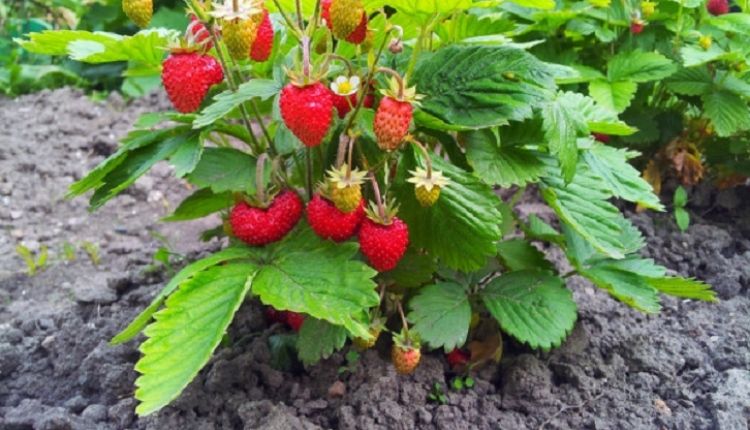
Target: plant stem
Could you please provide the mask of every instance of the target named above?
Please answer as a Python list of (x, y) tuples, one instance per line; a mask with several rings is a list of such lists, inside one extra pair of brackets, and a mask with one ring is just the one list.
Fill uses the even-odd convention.
[(301, 34), (302, 32), (301, 28), (298, 28), (291, 18), (283, 9), (281, 5), (278, 0), (273, 0), (275, 5), (282, 17), (285, 21), (289, 29), (294, 33), (296, 37), (301, 38)]
[[(210, 31), (210, 35), (217, 52), (218, 57), (224, 71), (224, 75), (226, 76), (228, 85), (233, 92), (237, 91), (238, 87), (235, 81), (231, 70), (224, 56), (222, 48), (216, 35), (215, 31)], [(263, 152), (261, 144), (257, 139), (253, 131), (249, 117), (244, 105), (240, 105), (239, 107), (244, 124), (248, 131), (251, 140), (248, 144), (252, 149), (254, 154), (257, 155)]]
[(312, 199), (313, 191), (312, 181), (313, 173), (312, 168), (313, 170), (312, 153), (312, 148), (308, 147), (306, 150), (306, 190), (308, 197), (308, 199)]
[(295, 0), (295, 4), (296, 10), (297, 15), (298, 25), (301, 31), (304, 27), (304, 23), (302, 15), (302, 11), (301, 2), (300, 0)]
[(410, 343), (410, 341), (408, 323), (404, 313), (401, 301), (400, 299), (398, 302), (397, 300), (397, 308), (402, 322), (404, 334), (407, 343)]
[(524, 194), (525, 194), (526, 188), (525, 186), (521, 186), (514, 194), (511, 199), (509, 203), (510, 208), (516, 207), (515, 206)]
[(408, 136), (406, 140), (418, 147), (425, 159), (427, 175), (427, 179), (431, 179), (432, 175), (432, 164), (430, 155), (425, 146), (418, 141), (412, 136)]
[[(269, 133), (267, 128), (264, 123), (257, 104), (256, 100), (254, 98), (250, 100), (250, 106), (252, 110), (254, 116), (257, 122), (260, 127), (266, 141), (267, 141), (267, 145), (273, 156), (277, 155), (278, 151), (276, 150), (274, 142)], [(250, 80), (242, 71), (238, 69), (239, 74), (241, 79), (246, 82)], [(235, 61), (235, 67), (237, 64)]]
[(262, 153), (258, 158), (256, 162), (256, 175), (255, 179), (256, 183), (256, 198), (261, 204), (265, 205), (266, 195), (265, 196), (264, 177), (264, 171), (265, 163), (268, 157), (266, 153)]
[(311, 67), (310, 63), (311, 61), (310, 48), (310, 37), (307, 35), (303, 35), (301, 41), (303, 61), (303, 73), (306, 84), (310, 77)]
[(373, 188), (378, 209), (378, 213), (382, 221), (386, 221), (386, 213), (378, 182), (377, 181), (374, 174), (371, 172), (369, 174)]
[(405, 84), (404, 80), (399, 73), (392, 69), (385, 67), (377, 67), (376, 72), (386, 73), (390, 75), (397, 81), (398, 85), (398, 96), (399, 100), (403, 100), (405, 91)]

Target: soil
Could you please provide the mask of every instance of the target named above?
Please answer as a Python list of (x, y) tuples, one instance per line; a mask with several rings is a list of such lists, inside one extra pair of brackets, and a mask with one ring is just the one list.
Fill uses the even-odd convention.
[[(98, 212), (88, 214), (85, 199), (64, 200), (66, 187), (111, 152), (140, 112), (166, 106), (162, 94), (126, 104), (115, 96), (97, 103), (77, 91), (66, 89), (0, 101), (0, 401), (0, 429), (303, 429), (326, 428), (351, 429), (747, 429), (750, 422), (750, 253), (748, 196), (739, 191), (715, 193), (710, 188), (695, 190), (692, 225), (687, 233), (680, 233), (668, 215), (628, 214), (648, 238), (644, 253), (682, 275), (699, 277), (714, 285), (722, 300), (714, 304), (665, 298), (661, 315), (643, 315), (624, 306), (580, 278), (569, 279), (581, 314), (575, 330), (561, 348), (550, 352), (532, 351), (507, 340), (502, 363), (479, 371), (474, 388), (459, 392), (446, 388), (451, 375), (441, 353), (426, 354), (415, 375), (398, 377), (387, 360), (387, 344), (364, 353), (353, 371), (338, 373), (345, 361), (343, 352), (296, 374), (278, 371), (270, 366), (269, 333), (258, 305), (248, 301), (230, 330), (233, 346), (223, 347), (178, 400), (158, 413), (137, 419), (132, 398), (139, 341), (113, 347), (107, 341), (147, 304), (168, 278), (170, 270), (154, 263), (153, 254), (167, 242), (170, 251), (189, 260), (221, 244), (196, 240), (201, 231), (216, 225), (216, 219), (177, 224), (159, 223), (189, 191), (181, 182), (171, 178), (171, 167), (161, 164)], [(20, 243), (37, 254), (47, 246), (50, 262), (32, 277), (14, 248)], [(443, 384), (447, 402), (441, 405), (427, 400), (435, 382)], [(98, 264), (82, 248), (85, 241), (98, 246)], [(531, 200), (520, 207), (521, 211), (545, 213)]]

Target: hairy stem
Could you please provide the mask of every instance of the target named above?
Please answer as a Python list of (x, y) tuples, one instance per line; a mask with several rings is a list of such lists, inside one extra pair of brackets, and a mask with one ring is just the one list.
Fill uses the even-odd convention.
[(411, 135), (407, 137), (407, 141), (408, 141), (415, 145), (421, 152), (425, 159), (427, 175), (427, 179), (431, 179), (432, 175), (432, 170), (433, 172), (431, 158), (425, 146), (418, 141)]

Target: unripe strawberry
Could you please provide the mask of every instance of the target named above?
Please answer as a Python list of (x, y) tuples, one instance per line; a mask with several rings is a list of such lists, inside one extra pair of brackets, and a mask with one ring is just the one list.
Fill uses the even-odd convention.
[(364, 201), (360, 200), (359, 206), (353, 211), (349, 213), (345, 213), (336, 208), (334, 204), (324, 198), (319, 194), (315, 194), (307, 206), (307, 219), (314, 232), (323, 239), (330, 239), (337, 242), (345, 241), (353, 236), (365, 216), (364, 207)]
[(346, 39), (346, 41), (356, 45), (362, 44), (366, 40), (368, 33), (368, 18), (366, 12), (362, 12), (362, 17), (360, 22), (354, 30)]
[(260, 62), (265, 62), (270, 56), (273, 47), (274, 39), (274, 31), (270, 16), (268, 11), (264, 9), (262, 20), (258, 28), (256, 37), (251, 48), (250, 57), (253, 61)]
[(369, 328), (369, 333), (373, 336), (369, 339), (366, 339), (357, 337), (352, 340), (355, 347), (360, 350), (366, 350), (372, 348), (376, 344), (379, 337), (382, 331), (382, 326), (380, 325)]
[(222, 23), (222, 36), (232, 58), (236, 60), (242, 60), (247, 59), (251, 48), (257, 36), (259, 24), (258, 19), (252, 17), (250, 18), (237, 18), (224, 20)]
[(338, 169), (332, 169), (328, 171), (329, 191), (331, 199), (339, 210), (345, 213), (349, 213), (358, 208), (362, 201), (361, 185), (364, 181), (366, 173), (355, 169), (349, 169), (348, 165), (344, 164)]
[(281, 114), (285, 124), (294, 135), (307, 147), (314, 147), (320, 145), (327, 134), (333, 120), (333, 100), (330, 92), (322, 83), (317, 82), (304, 86), (298, 86), (294, 84), (289, 84), (282, 90), (279, 102)]
[(397, 372), (397, 373), (406, 375), (412, 373), (420, 363), (421, 353), (419, 349), (408, 346), (401, 346), (394, 344), (391, 351), (391, 356), (392, 362)]
[(652, 1), (648, 0), (645, 0), (641, 2), (641, 11), (644, 17), (646, 18), (650, 18), (655, 12), (656, 8), (656, 4)]
[(711, 14), (715, 16), (726, 14), (729, 12), (729, 4), (728, 0), (708, 0), (706, 7), (707, 11)]
[(415, 197), (422, 207), (430, 207), (434, 205), (439, 198), (441, 191), (449, 182), (440, 171), (434, 171), (428, 165), (428, 170), (420, 168), (410, 172), (412, 176), (406, 181), (415, 184)]
[(287, 190), (276, 196), (267, 208), (252, 207), (243, 201), (236, 204), (230, 214), (230, 221), (234, 235), (241, 240), (253, 246), (262, 246), (282, 239), (288, 232), (292, 230), (301, 217), (303, 210), (302, 201), (294, 191)]
[(153, 0), (122, 0), (122, 7), (124, 12), (129, 19), (135, 23), (138, 27), (143, 28), (147, 27), (151, 20), (153, 13)]
[(376, 112), (373, 126), (378, 145), (382, 150), (391, 151), (398, 149), (403, 141), (408, 132), (412, 118), (413, 110), (412, 104), (407, 101), (400, 101), (390, 96), (385, 96), (381, 101)]
[(195, 112), (200, 106), (211, 86), (220, 83), (223, 79), (223, 71), (220, 64), (212, 57), (194, 52), (173, 53), (163, 62), (162, 81), (168, 96), (177, 111), (184, 113)]
[(389, 271), (396, 267), (406, 251), (409, 241), (409, 234), (407, 225), (401, 220), (394, 216), (391, 219), (389, 224), (383, 224), (375, 221), (369, 218), (365, 218), (360, 228), (359, 235), (360, 250), (367, 259), (372, 267), (381, 272)]
[(698, 44), (705, 50), (709, 50), (712, 45), (712, 37), (709, 35), (702, 35), (699, 39)]
[(446, 354), (446, 359), (451, 368), (455, 368), (465, 366), (469, 362), (470, 358), (470, 354), (463, 350), (455, 347), (452, 351)]
[(361, 24), (364, 7), (361, 0), (332, 0), (329, 10), (329, 14), (332, 32), (335, 37), (342, 40), (346, 40), (357, 28)]

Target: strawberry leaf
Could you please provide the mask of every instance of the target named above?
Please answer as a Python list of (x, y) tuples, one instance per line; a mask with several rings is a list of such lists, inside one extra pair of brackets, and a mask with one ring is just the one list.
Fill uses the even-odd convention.
[(442, 347), (447, 351), (460, 347), (466, 342), (471, 319), (471, 308), (468, 295), (464, 287), (454, 282), (445, 282), (424, 287), (417, 296), (413, 297), (409, 302), (410, 312), (408, 316), (409, 321), (413, 323), (412, 329), (419, 334), (420, 340), (429, 344), (430, 348), (438, 348)]
[(488, 257), (494, 256), (496, 252), (495, 244), (501, 237), (500, 224), (503, 217), (497, 208), (499, 200), (490, 187), (471, 174), (439, 158), (433, 157), (432, 162), (435, 169), (442, 172), (451, 181), (441, 192), (440, 197), (434, 206), (427, 208), (422, 207), (415, 198), (413, 185), (406, 182), (409, 170), (413, 170), (417, 164), (423, 168), (426, 164), (421, 158), (417, 161), (415, 151), (407, 148), (399, 164), (398, 177), (393, 186), (395, 194), (400, 205), (399, 215), (409, 226), (410, 240), (414, 247), (424, 249), (441, 260), (443, 264), (451, 268), (464, 271), (476, 270), (484, 266)]
[(554, 271), (553, 265), (545, 258), (544, 254), (527, 241), (522, 239), (513, 239), (499, 242), (497, 246), (498, 251), (498, 255), (503, 266), (510, 271), (513, 271), (538, 269), (546, 271)]
[(496, 132), (491, 129), (484, 129), (461, 134), (461, 141), (466, 145), (466, 156), (476, 175), (489, 184), (498, 185), (502, 187), (509, 187), (513, 185), (521, 186), (538, 181), (544, 169), (544, 164), (539, 158), (537, 152), (519, 146), (507, 145), (499, 141)]
[(170, 222), (191, 220), (201, 218), (230, 207), (234, 201), (231, 192), (214, 193), (210, 188), (204, 188), (198, 190), (183, 200), (172, 215), (164, 218), (161, 220)]
[(334, 351), (341, 349), (346, 344), (347, 334), (346, 329), (322, 320), (307, 317), (303, 324), (298, 335), (297, 342), (298, 358), (306, 365), (313, 364), (332, 355)]
[(559, 346), (572, 329), (577, 318), (577, 309), (571, 293), (560, 278), (547, 273), (533, 270), (525, 270), (507, 273), (491, 281), (480, 293), (482, 300), (489, 311), (499, 323), (503, 331), (534, 348), (548, 349)]

